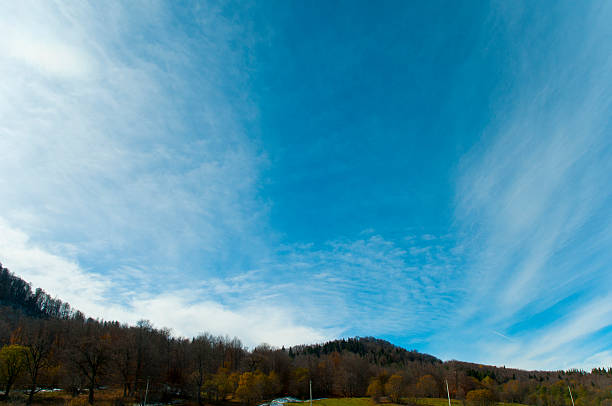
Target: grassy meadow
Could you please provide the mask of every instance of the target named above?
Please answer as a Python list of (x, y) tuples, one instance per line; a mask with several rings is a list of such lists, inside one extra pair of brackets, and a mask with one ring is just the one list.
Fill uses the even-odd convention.
[[(32, 406), (44, 405), (87, 406), (87, 394), (82, 394), (77, 397), (73, 397), (64, 391), (49, 393), (41, 393), (37, 394)], [(375, 406), (379, 405), (388, 406), (405, 406), (392, 403), (386, 403), (376, 404), (370, 397), (363, 397), (359, 398), (333, 398), (313, 400), (313, 406)], [(117, 403), (117, 399), (121, 399), (121, 390), (99, 390), (96, 395), (96, 405), (105, 406), (113, 406), (124, 403)], [(448, 400), (444, 398), (418, 398), (405, 403), (411, 404), (415, 403), (420, 406), (448, 406)], [(25, 404), (25, 396), (15, 394), (8, 403), (11, 404)], [(512, 403), (497, 403), (496, 406), (526, 406), (520, 404)], [(451, 400), (452, 406), (464, 406), (465, 402), (458, 400)], [(306, 406), (309, 402), (300, 402), (298, 403), (287, 403), (286, 406)], [(184, 402), (174, 403), (177, 405), (197, 405), (196, 402)], [(130, 400), (124, 399), (125, 404), (135, 404), (136, 400)], [(228, 405), (234, 403), (238, 406), (239, 402), (227, 402)]]
[[(365, 397), (363, 398), (333, 398), (317, 400), (313, 400), (313, 406), (376, 406), (377, 404), (370, 398)], [(448, 406), (448, 399), (442, 398), (416, 398), (416, 404), (420, 406)], [(512, 403), (500, 403), (495, 404), (498, 406), (524, 406), (524, 405)], [(452, 406), (462, 406), (465, 404), (460, 400), (451, 400)], [(288, 403), (287, 406), (304, 406), (304, 403)], [(401, 406), (391, 403), (383, 403), (384, 406)]]

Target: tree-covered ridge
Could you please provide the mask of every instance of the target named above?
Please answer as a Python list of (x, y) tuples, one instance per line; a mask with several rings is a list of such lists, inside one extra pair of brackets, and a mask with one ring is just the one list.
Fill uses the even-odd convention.
[(428, 354), (424, 354), (414, 350), (410, 351), (392, 344), (387, 341), (371, 337), (356, 337), (345, 339), (335, 340), (320, 344), (294, 346), (289, 349), (290, 356), (302, 355), (304, 354), (321, 356), (337, 352), (341, 353), (345, 351), (351, 353), (356, 354), (374, 364), (380, 366), (402, 366), (412, 362), (420, 362), (433, 364), (443, 362), (437, 358)]
[(176, 400), (201, 404), (239, 404), (250, 406), (280, 396), (309, 397), (310, 381), (315, 398), (369, 396), (377, 402), (417, 404), (417, 398), (439, 398), (445, 396), (447, 382), (451, 397), (475, 406), (500, 402), (556, 406), (566, 406), (570, 403), (568, 385), (572, 388), (577, 406), (612, 404), (612, 369), (595, 369), (589, 373), (582, 371), (529, 371), (454, 361), (443, 362), (433, 356), (403, 349), (383, 340), (370, 337), (358, 337), (280, 349), (263, 344), (253, 349), (246, 348), (239, 339), (202, 334), (192, 338), (176, 337), (168, 329), (155, 327), (145, 319), (133, 326), (89, 318), (60, 300), (52, 298), (41, 289), (32, 290), (29, 284), (0, 265), (0, 388), (7, 399), (35, 403), (41, 388), (57, 388), (75, 396), (83, 392), (91, 404), (95, 402), (99, 392), (113, 390), (115, 404), (142, 402), (146, 395), (151, 402)]
[(29, 316), (44, 318), (51, 318), (66, 319), (72, 316), (73, 312), (69, 304), (62, 301), (49, 295), (42, 289), (38, 288), (33, 291), (30, 284), (12, 273), (0, 263), (0, 306), (9, 306), (23, 312)]

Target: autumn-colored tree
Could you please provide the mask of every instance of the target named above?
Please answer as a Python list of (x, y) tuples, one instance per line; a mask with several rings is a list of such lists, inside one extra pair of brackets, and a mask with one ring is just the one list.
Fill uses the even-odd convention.
[(116, 372), (120, 380), (123, 391), (123, 397), (128, 396), (131, 392), (134, 379), (135, 351), (135, 340), (134, 338), (133, 329), (124, 328), (120, 328), (115, 330), (112, 335), (113, 338), (111, 358), (112, 357), (113, 368)]
[(260, 371), (254, 372), (254, 381), (255, 385), (254, 392), (255, 401), (261, 401), (267, 396), (267, 392), (266, 392), (268, 384), (268, 380), (266, 375)]
[(301, 397), (308, 396), (309, 390), (309, 379), (310, 377), (308, 368), (298, 367), (293, 370), (291, 375), (290, 392), (295, 395)]
[(403, 392), (403, 377), (398, 374), (394, 374), (390, 376), (385, 385), (385, 392), (392, 402), (399, 403)]
[(258, 383), (258, 378), (256, 372), (245, 372), (240, 375), (238, 386), (235, 393), (237, 398), (245, 405), (251, 405), (253, 404), (262, 397), (261, 389)]
[(280, 393), (281, 389), (281, 384), (279, 375), (275, 371), (271, 371), (266, 378), (265, 385), (265, 396), (268, 398), (272, 397)]
[(364, 396), (371, 376), (370, 365), (365, 359), (361, 358), (356, 354), (349, 353), (343, 355), (335, 376), (335, 383), (340, 390), (341, 396), (350, 397)]
[(24, 369), (24, 352), (28, 349), (19, 345), (13, 344), (5, 346), (0, 349), (0, 379), (4, 385), (4, 398), (8, 398), (11, 388)]
[(33, 320), (25, 325), (20, 338), (20, 342), (24, 345), (23, 354), (23, 363), (30, 382), (30, 387), (27, 402), (28, 406), (32, 403), (34, 394), (38, 391), (38, 381), (40, 373), (49, 366), (50, 359), (56, 334), (53, 330), (51, 323), (39, 320)]
[(490, 389), (496, 386), (498, 384), (489, 376), (487, 376), (482, 379), (481, 384), (488, 389)]
[(495, 401), (498, 400), (499, 395), (498, 386), (497, 382), (490, 376), (487, 376), (482, 379), (481, 384), (484, 388), (484, 389), (488, 389), (490, 391), (491, 395)]
[(417, 385), (417, 391), (420, 396), (427, 397), (437, 397), (439, 394), (439, 387), (438, 383), (432, 375), (428, 374), (419, 378)]
[(378, 377), (376, 377), (371, 380), (366, 392), (367, 396), (371, 397), (374, 402), (379, 403), (381, 399), (385, 394), (383, 385)]
[(209, 364), (212, 357), (212, 336), (202, 334), (195, 338), (191, 342), (191, 348), (193, 368), (192, 381), (194, 382), (196, 390), (196, 397), (198, 405), (202, 405), (202, 400), (201, 393), (205, 378), (208, 372)]
[[(146, 385), (146, 372), (150, 372), (153, 355), (152, 341), (153, 325), (149, 320), (142, 319), (137, 322), (133, 332), (133, 355), (134, 359), (133, 384), (131, 390), (133, 395), (142, 390), (142, 387)], [(170, 350), (169, 346), (164, 348), (167, 355)], [(169, 366), (167, 364), (167, 375), (170, 375)]]
[(88, 321), (83, 328), (82, 334), (71, 350), (70, 357), (73, 363), (86, 379), (88, 391), (88, 404), (94, 404), (94, 393), (100, 377), (103, 373), (106, 366), (110, 358), (110, 348), (111, 338), (109, 334), (104, 332), (103, 329), (92, 321)]
[(466, 394), (466, 399), (470, 404), (474, 405), (483, 406), (492, 405), (494, 402), (494, 397), (492, 392), (488, 389), (477, 389), (471, 391)]
[(503, 395), (504, 399), (502, 399), (511, 403), (520, 402), (522, 395), (522, 388), (519, 381), (515, 379), (506, 382), (503, 386)]
[(232, 389), (230, 393), (235, 393), (238, 387), (240, 379), (241, 374), (239, 372), (235, 371), (236, 372), (233, 372), (229, 375), (228, 380), (229, 384)]
[(221, 366), (215, 374), (210, 376), (204, 383), (204, 389), (207, 394), (209, 400), (213, 400), (213, 396), (215, 401), (224, 400), (227, 395), (234, 392), (236, 388), (235, 386), (235, 382), (228, 368), (222, 367)]
[(313, 393), (318, 394), (328, 394), (333, 393), (334, 388), (335, 368), (335, 357), (327, 356), (320, 361), (313, 370), (313, 374), (312, 378), (313, 382)]

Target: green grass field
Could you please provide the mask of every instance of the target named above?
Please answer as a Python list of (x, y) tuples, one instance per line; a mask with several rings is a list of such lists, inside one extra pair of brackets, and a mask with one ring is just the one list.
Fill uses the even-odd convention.
[[(448, 406), (448, 399), (440, 398), (420, 398), (416, 400), (418, 405), (427, 406)], [(509, 403), (499, 402), (495, 405), (500, 406), (526, 406), (524, 405), (513, 403)], [(463, 402), (459, 400), (451, 400), (451, 404), (454, 406), (462, 406)]]
[[(376, 405), (371, 398), (331, 398), (327, 399), (317, 400), (313, 401), (313, 406), (374, 406)], [(448, 406), (448, 400), (443, 398), (420, 398), (416, 400), (418, 405), (423, 406)], [(525, 406), (525, 405), (506, 403), (497, 403), (497, 406)], [(452, 406), (463, 406), (463, 402), (458, 400), (451, 400)], [(304, 406), (304, 403), (290, 403), (286, 406)], [(382, 406), (398, 406), (398, 405), (391, 403), (383, 403)]]
[[(330, 399), (314, 400), (313, 402), (313, 406), (375, 406), (375, 404), (371, 398), (328, 398)], [(309, 402), (303, 403), (289, 403), (285, 405), (292, 406), (303, 406)], [(393, 406), (393, 404), (386, 404), (390, 406)]]

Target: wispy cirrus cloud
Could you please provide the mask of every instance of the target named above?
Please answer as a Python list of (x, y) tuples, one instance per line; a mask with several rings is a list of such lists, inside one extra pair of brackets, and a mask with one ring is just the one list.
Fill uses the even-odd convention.
[[(12, 271), (91, 316), (131, 322), (143, 317), (187, 335), (206, 330), (219, 334), (237, 334), (251, 346), (265, 340), (273, 344), (296, 343), (298, 335), (313, 341), (325, 337), (320, 331), (295, 324), (290, 313), (271, 304), (255, 312), (248, 304), (209, 299), (211, 291), (199, 281), (215, 277), (225, 282), (243, 273), (253, 259), (267, 256), (264, 236), (266, 204), (257, 200), (257, 180), (265, 159), (254, 140), (246, 135), (245, 128), (257, 111), (244, 94), (248, 77), (248, 30), (219, 6), (204, 5), (175, 9), (166, 3), (138, 3), (109, 5), (22, 2), (2, 5), (0, 24), (5, 28), (0, 43), (0, 111), (3, 120), (0, 126), (0, 261)], [(190, 12), (189, 25), (175, 26), (176, 13)], [(276, 340), (258, 334), (276, 331)], [(235, 46), (237, 37), (247, 45)], [(254, 329), (255, 322), (262, 322), (261, 329)]]
[[(3, 198), (0, 207), (4, 221), (25, 231), (33, 240), (69, 244), (103, 266), (162, 264), (169, 270), (178, 267), (184, 255), (196, 256), (203, 268), (218, 266), (221, 261), (231, 267), (233, 248), (254, 253), (264, 250), (252, 228), (259, 226), (267, 208), (255, 197), (257, 173), (265, 161), (254, 142), (244, 134), (245, 114), (255, 110), (248, 102), (229, 99), (227, 85), (238, 87), (245, 82), (239, 69), (228, 74), (224, 66), (243, 66), (240, 52), (229, 45), (234, 35), (242, 34), (242, 27), (210, 8), (199, 21), (199, 29), (208, 42), (197, 42), (184, 31), (171, 27), (174, 10), (161, 3), (122, 5), (103, 8), (91, 3), (74, 4), (23, 2), (6, 5), (0, 18), (7, 29), (0, 42), (1, 74), (6, 79), (0, 84), (2, 124), (0, 128), (0, 148)], [(203, 253), (216, 253), (216, 261), (208, 261)], [(184, 100), (198, 99), (185, 108)], [(140, 33), (151, 32), (145, 39)]]
[(102, 299), (104, 294), (112, 284), (108, 279), (99, 274), (84, 271), (75, 260), (68, 257), (50, 252), (31, 243), (28, 236), (23, 231), (8, 226), (4, 221), (0, 220), (0, 246), (3, 266), (19, 271), (19, 276), (34, 284), (34, 288), (40, 287), (47, 291), (54, 296), (59, 296), (61, 300), (74, 304), (79, 304), (80, 310), (89, 314), (95, 314), (103, 309)]
[[(262, 243), (266, 205), (256, 199), (259, 169), (266, 162), (255, 142), (244, 134), (244, 118), (255, 113), (243, 94), (231, 99), (227, 96), (245, 87), (243, 55), (230, 42), (248, 32), (213, 6), (194, 9), (198, 40), (171, 25), (174, 11), (159, 3), (136, 10), (125, 4), (103, 9), (87, 3), (69, 7), (58, 3), (12, 4), (0, 18), (9, 28), (1, 43), (2, 75), (13, 79), (1, 84), (3, 122), (0, 131), (2, 186), (0, 255), (5, 266), (92, 316), (131, 322), (144, 317), (187, 336), (201, 330), (241, 336), (250, 346), (264, 341), (281, 346), (335, 337), (356, 320), (364, 323), (360, 331), (377, 326), (376, 317), (389, 317), (389, 325), (373, 331), (385, 331), (401, 315), (392, 310), (415, 299), (424, 284), (416, 269), (406, 271), (407, 252), (376, 235), (353, 241), (335, 241), (317, 249), (294, 244), (279, 253)], [(389, 278), (408, 276), (411, 283), (389, 286)], [(149, 29), (165, 33), (144, 38), (139, 35)], [(249, 255), (266, 259), (252, 268)], [(398, 304), (390, 308), (383, 303), (393, 298)], [(375, 309), (374, 315), (367, 315), (367, 308)]]
[[(533, 64), (529, 74), (542, 76), (542, 80), (529, 80), (528, 73), (515, 75), (509, 102), (498, 106), (498, 115), (486, 131), (481, 142), (460, 164), (457, 191), (456, 217), (467, 249), (464, 301), (457, 311), (459, 317), (453, 327), (466, 327), (473, 333), (483, 328), (503, 332), (524, 321), (522, 331), (514, 331), (517, 343), (509, 343), (482, 336), (478, 344), (489, 349), (483, 361), (511, 363), (523, 367), (568, 367), (579, 364), (599, 348), (581, 349), (583, 341), (609, 325), (608, 311), (612, 303), (604, 288), (610, 281), (612, 218), (607, 208), (612, 200), (612, 192), (608, 189), (612, 149), (610, 119), (612, 112), (611, 64), (609, 48), (600, 46), (611, 33), (603, 15), (611, 16), (611, 7), (593, 7), (587, 14), (589, 22), (580, 39), (570, 44), (563, 42), (562, 33), (579, 24), (568, 18), (547, 39), (550, 51)], [(568, 297), (561, 315), (551, 310)], [(564, 360), (559, 359), (560, 348), (572, 349)], [(530, 54), (529, 44), (519, 51), (524, 59)], [(520, 16), (512, 15), (507, 24), (516, 24)], [(545, 58), (560, 58), (554, 64)], [(545, 358), (556, 350), (556, 356)]]
[[(454, 258), (449, 251), (449, 242), (444, 238), (434, 241), (434, 236), (412, 237), (400, 242), (391, 240), (367, 231), (359, 239), (329, 241), (321, 245), (289, 245), (281, 249), (275, 263), (268, 266), (277, 276), (273, 280), (286, 285), (283, 290), (278, 292), (277, 302), (295, 305), (299, 312), (299, 318), (307, 325), (319, 326), (327, 328), (341, 328), (342, 335), (375, 335), (402, 336), (406, 344), (413, 342), (430, 331), (432, 324), (438, 324), (448, 316), (442, 309), (454, 300), (451, 294), (455, 288), (451, 282), (453, 278)], [(414, 252), (417, 246), (419, 252)]]
[(90, 317), (134, 323), (141, 319), (151, 320), (157, 327), (168, 327), (176, 335), (190, 337), (205, 332), (223, 336), (238, 337), (243, 343), (252, 348), (262, 343), (278, 346), (319, 342), (334, 338), (342, 332), (337, 328), (325, 328), (304, 324), (294, 306), (283, 306), (270, 299), (270, 292), (281, 291), (289, 286), (273, 286), (251, 273), (220, 279), (186, 283), (184, 279), (162, 276), (167, 286), (162, 292), (151, 288), (159, 277), (138, 269), (122, 269), (107, 274), (97, 274), (82, 268), (74, 258), (54, 254), (31, 242), (25, 233), (0, 222), (0, 243), (3, 265), (15, 270), (35, 287), (43, 287), (50, 294), (67, 302)]

